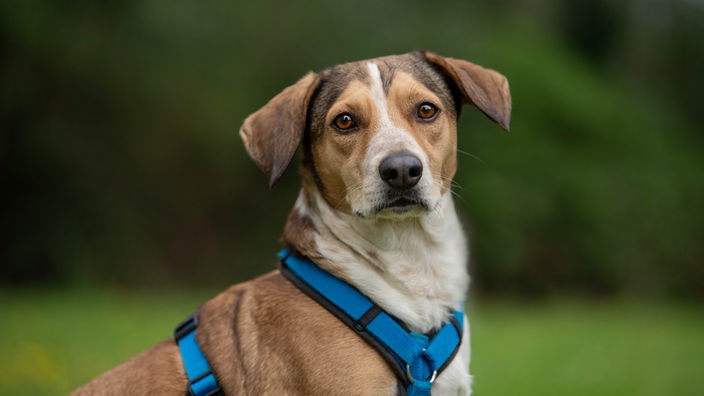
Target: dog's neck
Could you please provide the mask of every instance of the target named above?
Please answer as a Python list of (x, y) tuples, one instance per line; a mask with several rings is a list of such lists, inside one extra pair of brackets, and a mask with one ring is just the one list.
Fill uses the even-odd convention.
[(469, 281), (467, 270), (467, 252), (465, 238), (449, 192), (445, 194), (435, 209), (422, 216), (400, 220), (384, 219), (364, 219), (332, 208), (322, 197), (317, 188), (309, 186), (302, 190), (287, 222), (283, 237), (284, 241), (328, 271), (356, 287), (386, 311), (403, 321), (411, 330), (424, 333), (440, 327), (448, 318), (451, 311), (460, 307), (465, 296)]

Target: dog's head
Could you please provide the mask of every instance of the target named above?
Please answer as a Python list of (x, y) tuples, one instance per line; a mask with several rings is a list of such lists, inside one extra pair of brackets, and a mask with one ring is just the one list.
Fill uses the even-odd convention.
[(246, 119), (239, 133), (248, 152), (273, 185), (281, 176), (291, 161), (299, 145), (304, 145), (304, 167), (327, 203), (332, 207), (365, 218), (382, 217), (403, 218), (420, 214), (433, 209), (448, 190), (456, 169), (456, 123), (462, 103), (472, 103), (490, 118), (508, 131), (511, 108), (511, 101), (507, 80), (501, 74), (466, 61), (448, 58), (429, 52), (415, 52), (334, 66), (318, 74), (310, 73), (272, 99), (269, 103)]

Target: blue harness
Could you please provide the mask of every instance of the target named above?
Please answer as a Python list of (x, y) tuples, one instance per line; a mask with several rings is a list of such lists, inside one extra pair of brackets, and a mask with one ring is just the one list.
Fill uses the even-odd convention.
[(174, 336), (175, 340), (178, 344), (184, 366), (188, 379), (188, 391), (191, 396), (212, 396), (222, 394), (220, 385), (215, 377), (213, 372), (195, 337), (195, 332), (198, 325), (197, 314), (194, 313), (177, 326), (174, 332)]
[[(446, 368), (459, 350), (463, 332), (463, 312), (458, 310), (453, 312), (448, 322), (433, 334), (422, 334), (410, 332), (405, 326), (378, 306), (354, 287), (330, 274), (307, 259), (294, 256), (285, 249), (278, 254), (281, 260), (280, 270), (285, 277), (310, 297), (336, 316), (376, 349), (385, 359), (400, 381), (400, 392), (409, 396), (430, 396), (431, 387), (438, 374)], [(178, 338), (179, 330), (183, 324), (177, 328), (177, 339), (189, 381), (189, 390), (193, 396), (209, 396), (221, 391), (219, 386), (205, 357), (198, 346), (195, 336), (196, 321), (193, 316), (192, 325), (188, 325)]]
[(303, 291), (354, 330), (377, 350), (387, 361), (403, 385), (403, 389), (408, 396), (430, 395), (431, 386), (439, 373), (446, 368), (458, 351), (462, 339), (463, 311), (454, 311), (449, 321), (434, 334), (419, 334), (408, 331), (406, 327), (352, 286), (328, 273), (310, 261), (290, 254), (286, 249), (278, 254), (282, 261), (281, 268), (282, 274)]

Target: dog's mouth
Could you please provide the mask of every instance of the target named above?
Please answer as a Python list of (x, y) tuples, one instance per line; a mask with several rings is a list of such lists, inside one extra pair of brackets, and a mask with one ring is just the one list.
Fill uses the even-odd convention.
[(424, 206), (422, 201), (414, 198), (402, 197), (394, 199), (381, 205), (380, 210), (391, 208), (402, 208), (419, 205), (420, 206)]
[(386, 213), (394, 215), (406, 214), (415, 211), (424, 211), (430, 209), (428, 204), (425, 200), (412, 196), (403, 195), (399, 196), (395, 196), (389, 197), (384, 201), (380, 203), (373, 209), (372, 213), (378, 214), (382, 213)]
[(425, 189), (417, 188), (406, 189), (401, 191), (390, 189), (386, 189), (367, 194), (362, 201), (362, 205), (353, 208), (353, 212), (357, 217), (371, 219), (375, 218), (397, 220), (422, 216), (434, 210), (438, 202), (434, 199), (433, 194), (429, 194)]

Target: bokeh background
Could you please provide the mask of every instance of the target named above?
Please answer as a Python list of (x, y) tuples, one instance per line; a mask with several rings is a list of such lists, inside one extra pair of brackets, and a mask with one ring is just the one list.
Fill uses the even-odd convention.
[(704, 395), (704, 246), (704, 128), (704, 2), (700, 0), (506, 0), (487, 2), (451, 1), (315, 1), (199, 2), (153, 0), (100, 2), (78, 1), (10, 0), (0, 3), (0, 307), (1, 394), (61, 394), (168, 335), (175, 324), (207, 297), (229, 285), (275, 268), (276, 241), (299, 188), (294, 165), (273, 191), (245, 153), (237, 132), (244, 118), (306, 72), (343, 62), (420, 49), (469, 60), (502, 72), (510, 81), (514, 106), (511, 132), (507, 134), (475, 110), (466, 107), (460, 122), (457, 204), (470, 237), (472, 252), (473, 369), (477, 395), (624, 395)]

